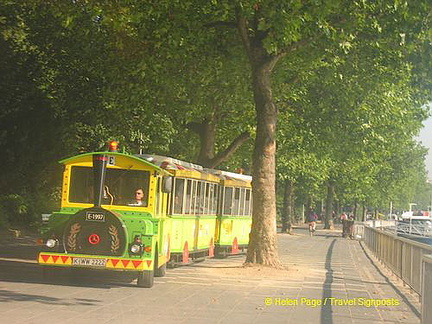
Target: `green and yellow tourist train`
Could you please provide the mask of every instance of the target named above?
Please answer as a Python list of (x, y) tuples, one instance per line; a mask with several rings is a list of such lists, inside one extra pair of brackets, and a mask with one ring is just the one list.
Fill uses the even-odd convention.
[(60, 161), (64, 166), (60, 210), (51, 214), (43, 232), (43, 247), (38, 256), (38, 263), (44, 267), (44, 271), (53, 270), (57, 267), (84, 268), (130, 271), (138, 273), (137, 285), (141, 287), (152, 287), (155, 277), (165, 276), (167, 265), (185, 264), (197, 259), (235, 254), (247, 248), (251, 225), (252, 203), (251, 176), (203, 168), (201, 166), (167, 157), (146, 154), (132, 155), (117, 152), (117, 142), (111, 142), (108, 151), (82, 154)]

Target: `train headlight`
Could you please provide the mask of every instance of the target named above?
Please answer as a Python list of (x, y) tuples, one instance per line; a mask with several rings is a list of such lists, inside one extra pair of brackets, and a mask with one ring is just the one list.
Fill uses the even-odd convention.
[(143, 250), (143, 245), (141, 240), (141, 236), (139, 235), (135, 235), (133, 241), (130, 245), (130, 247), (129, 249), (132, 254), (141, 254)]
[(137, 244), (133, 244), (132, 246), (131, 244), (130, 250), (132, 253), (137, 254), (141, 252), (142, 246)]
[(49, 248), (54, 248), (57, 244), (58, 241), (55, 239), (48, 239), (46, 242), (46, 246)]

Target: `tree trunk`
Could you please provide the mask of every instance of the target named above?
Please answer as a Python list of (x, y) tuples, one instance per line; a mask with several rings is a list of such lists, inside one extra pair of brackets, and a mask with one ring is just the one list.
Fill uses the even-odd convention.
[(285, 180), (284, 187), (284, 198), (282, 216), (282, 232), (285, 233), (287, 232), (291, 234), (292, 229), (292, 225), (294, 217), (294, 210), (293, 201), (294, 191), (294, 187), (293, 183), (289, 180)]
[(334, 229), (333, 216), (333, 209), (334, 189), (334, 185), (330, 182), (328, 182), (327, 187), (326, 212), (325, 210), (325, 224), (324, 229)]
[(367, 209), (367, 208), (363, 203), (362, 208), (362, 216), (361, 221), (365, 222), (366, 221)]
[(357, 201), (355, 201), (353, 207), (353, 211), (354, 219), (357, 220), (359, 219), (358, 214), (358, 205)]
[(214, 150), (216, 134), (216, 119), (213, 113), (212, 117), (207, 117), (201, 122), (189, 122), (185, 127), (199, 135), (200, 139), (200, 150), (198, 154), (197, 161), (198, 164), (205, 166), (213, 159), (214, 155)]
[(249, 132), (244, 132), (237, 136), (229, 145), (226, 149), (219, 152), (215, 155), (214, 150), (216, 138), (216, 131), (217, 119), (216, 114), (212, 114), (212, 116), (204, 119), (201, 123), (195, 122), (191, 122), (186, 125), (186, 127), (199, 135), (200, 139), (200, 150), (196, 162), (198, 164), (208, 168), (214, 168), (228, 159), (233, 154), (234, 154), (241, 145), (250, 138)]
[(209, 162), (214, 156), (214, 152), (216, 133), (216, 121), (214, 117), (210, 119), (205, 119), (201, 124), (201, 132), (199, 133), (200, 139), (200, 151), (198, 157), (198, 163), (203, 164), (206, 166)]
[(280, 266), (279, 258), (277, 254), (276, 231), (276, 204), (275, 181), (275, 157), (276, 143), (275, 139), (277, 116), (277, 110), (272, 100), (272, 95), (270, 82), (271, 72), (274, 65), (275, 61), (269, 60), (262, 45), (251, 54), (250, 57), (252, 68), (252, 77), (257, 123), (255, 144), (252, 164), (253, 210), (252, 225), (246, 261), (246, 263), (257, 263), (270, 266)]
[[(252, 165), (253, 208), (252, 225), (246, 260), (246, 264), (257, 263), (270, 266), (280, 266), (280, 261), (277, 254), (276, 233), (276, 203), (275, 180), (275, 163), (277, 110), (272, 98), (271, 83), (271, 73), (278, 60), (286, 55), (288, 51), (281, 51), (280, 53), (268, 54), (263, 42), (266, 36), (266, 32), (261, 31), (258, 24), (259, 14), (249, 21), (241, 14), (241, 10), (237, 10), (237, 17), (238, 30), (251, 66), (251, 74), (256, 116), (256, 134)], [(289, 50), (293, 50), (294, 46), (290, 46)], [(258, 5), (254, 10), (259, 11)]]
[(314, 210), (313, 207), (313, 200), (311, 195), (307, 195), (307, 197), (305, 205), (305, 214), (304, 212), (303, 218), (305, 223), (308, 222), (308, 217), (310, 212)]

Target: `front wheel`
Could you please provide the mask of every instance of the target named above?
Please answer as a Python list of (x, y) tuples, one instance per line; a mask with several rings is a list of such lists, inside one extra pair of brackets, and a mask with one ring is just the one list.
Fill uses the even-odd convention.
[(158, 269), (155, 263), (156, 268), (154, 272), (154, 276), (157, 277), (164, 277), (166, 274), (167, 264), (165, 263), (160, 267)]
[(139, 287), (146, 288), (150, 288), (153, 286), (154, 282), (154, 272), (153, 270), (151, 271), (142, 271), (138, 273), (137, 286)]

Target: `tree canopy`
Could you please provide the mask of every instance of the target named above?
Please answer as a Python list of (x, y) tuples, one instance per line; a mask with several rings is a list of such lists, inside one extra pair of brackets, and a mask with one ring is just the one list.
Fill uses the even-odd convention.
[(308, 200), (329, 199), (331, 192), (340, 204), (360, 204), (381, 209), (391, 200), (403, 204), (410, 200), (425, 182), (424, 160), (425, 150), (413, 140), (428, 113), (425, 104), (431, 100), (432, 72), (428, 65), (432, 57), (431, 4), (427, 0), (333, 1), (197, 1), (77, 1), (6, 0), (0, 6), (0, 147), (5, 155), (0, 182), (0, 200), (6, 222), (22, 219), (27, 222), (55, 204), (59, 178), (55, 161), (68, 155), (101, 148), (107, 140), (117, 138), (126, 151), (165, 154), (199, 163), (209, 167), (249, 169), (254, 179), (254, 213), (248, 262), (278, 265), (275, 235), (276, 215), (276, 181), (287, 181), (296, 188), (297, 202), (303, 204)]

